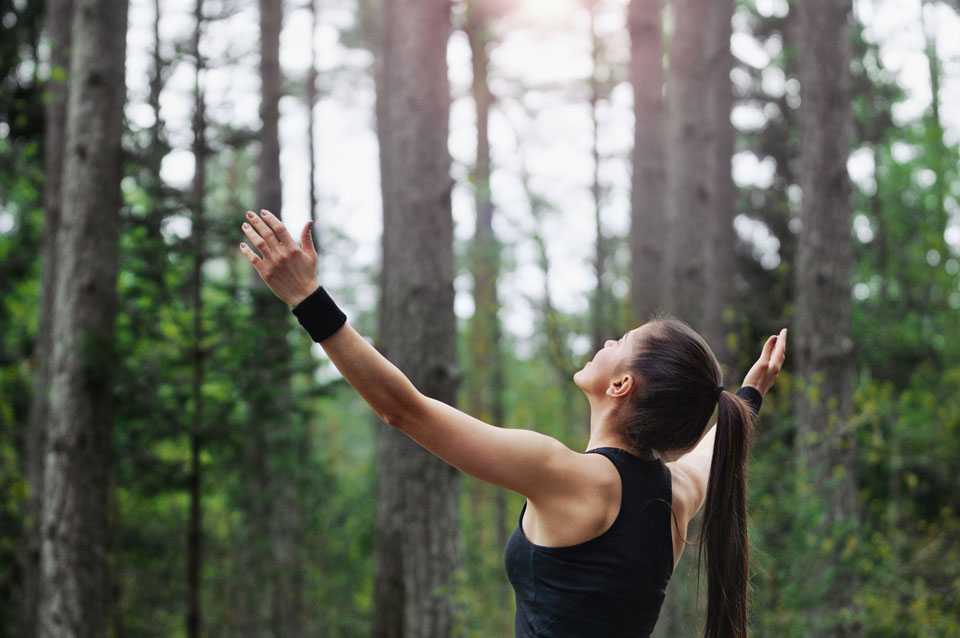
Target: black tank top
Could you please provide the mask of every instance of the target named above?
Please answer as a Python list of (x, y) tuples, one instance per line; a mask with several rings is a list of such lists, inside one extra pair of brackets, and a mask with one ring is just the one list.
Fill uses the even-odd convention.
[(561, 547), (545, 547), (529, 542), (522, 529), (523, 506), (517, 528), (507, 542), (504, 560), (507, 574), (516, 594), (515, 638), (582, 638), (589, 637), (618, 638), (647, 638), (653, 631), (673, 568), (673, 547), (671, 529), (672, 488), (670, 471), (661, 460), (644, 460), (620, 448), (600, 447), (585, 452), (602, 454), (613, 462), (621, 476), (622, 491), (620, 511), (613, 524), (599, 536), (579, 544)]

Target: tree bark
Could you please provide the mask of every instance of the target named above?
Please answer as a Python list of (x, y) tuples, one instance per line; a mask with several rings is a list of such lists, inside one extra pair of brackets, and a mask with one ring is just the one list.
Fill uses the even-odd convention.
[[(264, 579), (254, 587), (265, 586), (267, 610), (266, 628), (260, 630), (278, 638), (297, 638), (303, 634), (302, 563), (300, 556), (302, 529), (302, 514), (297, 477), (299, 452), (306, 445), (301, 428), (294, 422), (291, 386), (292, 369), (290, 363), (293, 355), (287, 337), (290, 318), (289, 308), (278, 301), (261, 280), (256, 278), (253, 299), (255, 317), (271, 329), (263, 331), (255, 347), (261, 355), (261, 365), (254, 381), (259, 388), (256, 392), (251, 417), (251, 426), (254, 430), (252, 458), (258, 495), (253, 511), (253, 530), (264, 542), (254, 551), (262, 555), (253, 559)], [(279, 109), (283, 80), (279, 59), (279, 44), (283, 21), (283, 3), (273, 0), (260, 0), (261, 52), (260, 68), (262, 84), (260, 151), (258, 162), (257, 207), (266, 209), (282, 220), (282, 183), (280, 170)], [(255, 599), (263, 594), (252, 591)]]
[(305, 95), (308, 111), (308, 142), (310, 165), (309, 198), (310, 206), (310, 213), (309, 218), (314, 222), (311, 232), (315, 251), (322, 261), (325, 249), (321, 241), (321, 235), (318, 231), (316, 223), (319, 219), (317, 208), (318, 204), (318, 198), (316, 186), (317, 174), (317, 155), (315, 143), (318, 69), (316, 65), (317, 51), (317, 0), (309, 0), (308, 2), (311, 18), (310, 54), (311, 60), (306, 80)]
[[(851, 319), (851, 283), (853, 268), (850, 185), (846, 164), (850, 151), (852, 128), (849, 65), (850, 55), (849, 0), (811, 0), (798, 4), (800, 35), (798, 51), (801, 92), (800, 182), (803, 194), (801, 209), (802, 228), (797, 249), (795, 336), (798, 386), (794, 396), (801, 489), (818, 499), (823, 514), (817, 534), (842, 547), (847, 535), (856, 534), (859, 521), (857, 494), (857, 449), (854, 434), (849, 428), (852, 400), (853, 345)], [(820, 602), (805, 618), (804, 635), (855, 637), (863, 635), (863, 624), (853, 599), (859, 585), (856, 570), (836, 551), (811, 562), (811, 584), (827, 570), (836, 570), (823, 591), (810, 592)]]
[(589, 99), (592, 129), (592, 150), (593, 168), (591, 194), (593, 200), (595, 233), (594, 256), (593, 264), (596, 283), (591, 302), (591, 325), (592, 347), (594, 352), (599, 351), (607, 340), (619, 330), (609, 325), (612, 302), (606, 282), (605, 272), (610, 251), (609, 240), (604, 234), (602, 221), (603, 195), (600, 182), (599, 121), (598, 105), (603, 93), (598, 76), (598, 68), (603, 57), (602, 42), (596, 31), (596, 22), (597, 0), (590, 0), (589, 4), (592, 72), (589, 81)]
[[(454, 289), (453, 229), (448, 138), (450, 94), (445, 53), (450, 32), (450, 3), (446, 0), (384, 0), (379, 18), (380, 29), (376, 67), (378, 131), (383, 205), (383, 225), (380, 320), (381, 349), (424, 394), (453, 405), (460, 377), (456, 364), (456, 323), (453, 309)], [(452, 629), (451, 575), (461, 562), (457, 500), (460, 485), (458, 470), (435, 457), (398, 430), (378, 422), (376, 433), (378, 464), (373, 637), (378, 638), (450, 637)]]
[(113, 405), (114, 333), (117, 308), (116, 286), (119, 256), (121, 151), (120, 142), (125, 94), (125, 52), (128, 2), (124, 0), (77, 0), (73, 20), (60, 227), (58, 235), (52, 332), (49, 432), (44, 456), (40, 601), (38, 636), (54, 638), (105, 636), (109, 602), (109, 584), (107, 558), (107, 509)]
[(668, 137), (669, 141), (668, 166), (668, 224), (664, 300), (666, 309), (688, 323), (697, 331), (702, 331), (707, 319), (707, 285), (710, 260), (710, 187), (705, 150), (707, 143), (707, 98), (706, 57), (703, 49), (709, 33), (705, 17), (711, 12), (708, 0), (678, 0), (674, 3), (676, 18), (676, 27), (669, 54), (668, 104), (669, 108)]
[[(951, 256), (944, 234), (950, 222), (950, 216), (947, 211), (946, 197), (949, 187), (948, 167), (950, 160), (950, 151), (944, 140), (944, 128), (941, 115), (941, 103), (942, 66), (937, 49), (936, 27), (928, 24), (926, 16), (927, 7), (936, 7), (930, 0), (924, 0), (921, 4), (921, 23), (925, 41), (925, 50), (930, 78), (931, 98), (931, 113), (926, 117), (925, 134), (930, 148), (934, 149), (930, 163), (936, 177), (933, 188), (936, 201), (935, 214), (931, 220), (933, 228), (929, 231), (929, 236), (934, 239), (933, 247), (939, 254), (941, 264)], [(930, 297), (933, 287), (929, 287), (927, 303), (936, 303)]]
[(188, 638), (198, 638), (202, 625), (200, 594), (200, 576), (202, 561), (202, 521), (201, 458), (203, 426), (203, 392), (205, 358), (203, 322), (203, 300), (202, 295), (206, 226), (204, 215), (207, 147), (205, 138), (206, 122), (204, 94), (202, 89), (204, 62), (200, 49), (203, 26), (203, 0), (196, 0), (194, 15), (195, 23), (193, 50), (195, 64), (194, 111), (193, 122), (195, 170), (192, 195), (193, 217), (192, 233), (194, 242), (193, 285), (193, 373), (192, 384), (193, 418), (190, 435), (190, 470), (188, 478), (190, 506), (187, 545), (187, 601), (186, 628)]
[(736, 236), (734, 224), (737, 191), (732, 176), (732, 162), (735, 134), (731, 119), (733, 103), (733, 89), (730, 77), (734, 62), (730, 46), (732, 30), (731, 24), (734, 8), (733, 0), (716, 0), (710, 4), (708, 44), (706, 65), (708, 98), (707, 121), (709, 144), (707, 148), (709, 190), (709, 202), (705, 211), (711, 223), (713, 234), (709, 241), (711, 263), (709, 268), (707, 288), (709, 293), (706, 318), (702, 334), (713, 350), (724, 370), (724, 378), (729, 381), (735, 378), (736, 354), (727, 346), (727, 334), (735, 329), (736, 297), (735, 280), (736, 258)]
[(167, 187), (160, 175), (163, 158), (171, 148), (165, 139), (164, 124), (161, 114), (160, 100), (168, 70), (169, 62), (162, 57), (160, 26), (162, 16), (161, 7), (161, 0), (153, 0), (154, 13), (153, 30), (154, 43), (152, 55), (153, 66), (149, 84), (148, 103), (154, 115), (154, 121), (150, 128), (149, 143), (144, 162), (146, 169), (146, 178), (141, 178), (143, 186), (149, 197), (150, 203), (143, 223), (146, 227), (147, 241), (143, 248), (143, 257), (147, 264), (146, 276), (158, 292), (158, 305), (162, 305), (170, 298), (165, 275), (167, 254), (169, 249), (163, 237), (162, 229), (170, 207)]
[[(673, 3), (676, 22), (669, 53), (666, 103), (669, 115), (666, 119), (667, 147), (660, 162), (666, 164), (666, 176), (652, 168), (647, 171), (650, 180), (665, 184), (666, 225), (664, 236), (655, 235), (647, 240), (651, 243), (660, 241), (665, 250), (662, 259), (662, 309), (680, 318), (709, 339), (710, 309), (708, 284), (711, 280), (715, 216), (710, 209), (714, 189), (711, 169), (711, 120), (708, 112), (712, 95), (708, 64), (711, 56), (706, 52), (712, 35), (712, 17), (717, 12), (707, 0), (678, 0)], [(703, 608), (697, 606), (695, 566), (687, 556), (681, 559), (670, 582), (654, 636), (689, 635), (693, 623), (703, 618)], [(650, 144), (657, 143), (656, 132), (650, 132)], [(649, 15), (655, 10), (648, 4), (645, 13)], [(656, 184), (647, 187), (656, 193)], [(644, 283), (656, 289), (657, 283)], [(652, 96), (646, 100), (654, 105)]]
[(633, 167), (631, 202), (632, 206), (630, 235), (631, 261), (631, 303), (635, 313), (643, 321), (663, 306), (664, 248), (667, 238), (667, 221), (666, 194), (667, 176), (666, 165), (662, 21), (662, 0), (632, 0), (629, 5), (628, 21), (631, 41), (630, 78), (634, 93), (635, 141), (632, 155)]
[(44, 460), (50, 411), (50, 366), (55, 308), (58, 234), (61, 216), (61, 197), (67, 105), (69, 93), (70, 48), (73, 0), (46, 0), (47, 32), (50, 43), (50, 61), (51, 75), (46, 88), (49, 98), (46, 105), (44, 151), (45, 180), (44, 185), (44, 228), (41, 240), (41, 282), (38, 304), (38, 327), (33, 357), (36, 367), (27, 427), (26, 446), (27, 481), (30, 485), (23, 568), (22, 635), (27, 638), (36, 637), (40, 581), (41, 532), (40, 523), (42, 509)]
[[(489, 0), (469, 0), (464, 28), (470, 45), (473, 71), (472, 91), (477, 113), (477, 157), (471, 180), (475, 189), (476, 227), (472, 247), (472, 269), (475, 312), (470, 322), (469, 335), (470, 367), (473, 377), (468, 405), (469, 412), (480, 419), (502, 427), (505, 419), (504, 398), (504, 364), (501, 350), (502, 332), (499, 317), (500, 304), (497, 289), (500, 272), (500, 243), (493, 230), (494, 207), (490, 185), (491, 161), (489, 134), (489, 116), (494, 101), (488, 82), (489, 48), (493, 46), (491, 6)], [(508, 539), (505, 489), (474, 481), (476, 489), (471, 502), (474, 506), (476, 525), (488, 529), (492, 524), (497, 551), (502, 551)], [(494, 516), (487, 524), (477, 501), (485, 502), (487, 494), (493, 494)], [(505, 582), (498, 592), (506, 605), (509, 600), (509, 584)], [(480, 542), (488, 536), (482, 533)]]

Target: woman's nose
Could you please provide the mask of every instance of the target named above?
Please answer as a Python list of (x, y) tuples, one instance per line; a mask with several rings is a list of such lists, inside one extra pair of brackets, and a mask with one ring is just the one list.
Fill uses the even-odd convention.
[(618, 342), (617, 341), (608, 339), (605, 343), (604, 346), (607, 347), (611, 344), (615, 344), (614, 345)]

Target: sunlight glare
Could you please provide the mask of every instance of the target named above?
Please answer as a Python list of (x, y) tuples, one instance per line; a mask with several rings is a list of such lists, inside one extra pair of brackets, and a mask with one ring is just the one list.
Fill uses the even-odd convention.
[(570, 19), (577, 8), (576, 0), (521, 0), (518, 15), (519, 20), (524, 23), (540, 26), (556, 26)]

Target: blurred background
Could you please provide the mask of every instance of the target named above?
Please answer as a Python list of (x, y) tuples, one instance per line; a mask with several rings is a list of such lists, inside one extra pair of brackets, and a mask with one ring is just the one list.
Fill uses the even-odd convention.
[[(960, 636), (960, 400), (960, 108), (960, 6), (949, 0), (398, 0), (0, 0), (0, 636), (512, 636), (515, 604), (503, 565), (503, 546), (518, 520), (524, 497), (463, 476), (380, 422), (262, 282), (239, 249), (244, 211), (268, 208), (297, 236), (312, 218), (322, 283), (358, 329), (425, 392), (498, 426), (538, 430), (583, 451), (589, 434), (589, 406), (570, 378), (600, 347), (662, 310), (684, 319), (708, 340), (735, 389), (769, 336), (789, 327), (786, 368), (763, 404), (750, 466), (751, 632), (758, 636)], [(690, 546), (674, 573), (655, 636), (696, 636), (703, 620), (705, 582), (697, 595), (696, 546)]]

